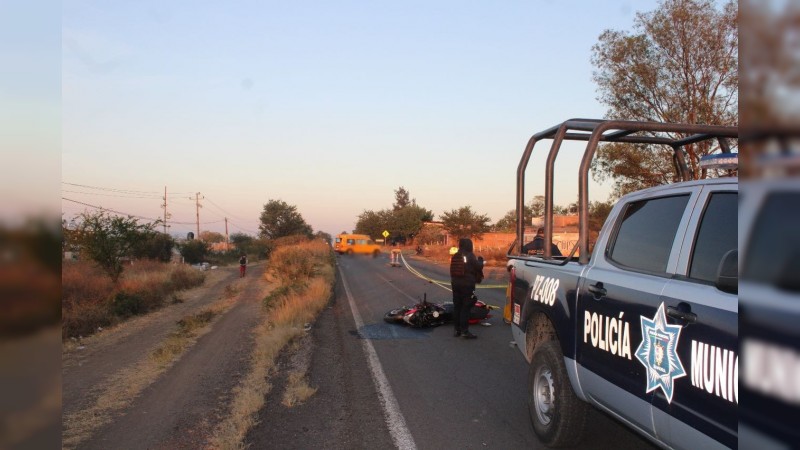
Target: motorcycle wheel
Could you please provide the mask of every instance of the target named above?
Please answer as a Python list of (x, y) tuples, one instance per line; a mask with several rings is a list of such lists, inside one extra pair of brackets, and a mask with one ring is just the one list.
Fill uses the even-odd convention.
[(388, 323), (403, 323), (403, 317), (408, 310), (405, 308), (396, 308), (398, 309), (393, 309), (386, 313), (384, 317), (384, 321)]

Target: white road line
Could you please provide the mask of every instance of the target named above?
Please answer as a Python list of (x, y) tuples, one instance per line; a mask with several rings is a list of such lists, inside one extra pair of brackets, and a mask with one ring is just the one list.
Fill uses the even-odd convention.
[[(385, 419), (395, 446), (402, 450), (416, 450), (416, 445), (404, 419), (390, 385), (385, 375), (375, 350), (370, 340), (362, 337), (362, 343), (372, 374), (373, 380), (377, 389), (384, 412)], [(351, 293), (343, 271), (339, 267), (339, 270), (356, 326), (359, 331), (364, 324)]]

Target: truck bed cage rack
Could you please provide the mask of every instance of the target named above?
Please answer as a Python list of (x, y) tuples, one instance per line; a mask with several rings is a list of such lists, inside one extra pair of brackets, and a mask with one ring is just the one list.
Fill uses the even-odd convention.
[[(738, 139), (738, 128), (734, 126), (687, 124), (618, 120), (573, 118), (533, 135), (528, 142), (517, 169), (516, 211), (517, 217), (516, 240), (509, 249), (507, 257), (515, 259), (533, 259), (520, 255), (524, 236), (524, 194), (525, 172), (535, 145), (542, 140), (552, 140), (546, 162), (544, 220), (544, 255), (536, 260), (563, 266), (579, 250), (578, 263), (587, 264), (589, 260), (588, 195), (588, 173), (597, 148), (600, 142), (620, 142), (625, 143), (667, 145), (673, 149), (673, 165), (680, 181), (694, 180), (694, 175), (686, 163), (685, 146), (715, 139), (723, 153), (731, 153), (728, 139)], [(564, 141), (587, 141), (579, 171), (579, 196), (578, 203), (579, 225), (579, 239), (566, 259), (552, 259), (551, 245), (552, 241), (554, 167), (556, 158)]]

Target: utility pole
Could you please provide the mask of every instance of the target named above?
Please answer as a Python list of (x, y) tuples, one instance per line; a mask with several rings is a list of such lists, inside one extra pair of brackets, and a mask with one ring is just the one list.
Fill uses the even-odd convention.
[(195, 197), (196, 205), (196, 215), (197, 223), (196, 221), (197, 226), (196, 231), (197, 229), (197, 239), (200, 239), (200, 236), (199, 209), (203, 206), (199, 204), (200, 196), (200, 192), (197, 192)]
[(164, 234), (167, 234), (167, 220), (169, 216), (167, 209), (167, 187), (165, 186), (164, 194), (163, 198), (164, 202), (161, 206), (164, 210), (164, 220), (163, 222)]
[(229, 218), (225, 217), (225, 226), (226, 250), (228, 250), (229, 243), (228, 226), (228, 219)]

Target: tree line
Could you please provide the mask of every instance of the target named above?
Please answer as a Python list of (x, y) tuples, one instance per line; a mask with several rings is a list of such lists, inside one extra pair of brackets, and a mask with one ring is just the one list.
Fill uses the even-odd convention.
[[(198, 238), (178, 241), (170, 235), (157, 231), (162, 221), (142, 222), (137, 218), (101, 211), (90, 212), (86, 211), (69, 221), (62, 220), (62, 251), (75, 251), (81, 258), (93, 261), (116, 283), (122, 274), (126, 260), (143, 259), (171, 262), (175, 248), (186, 263), (194, 264), (206, 261), (211, 253), (211, 243), (224, 242), (224, 236), (217, 232), (203, 231)], [(281, 200), (268, 200), (260, 216), (259, 235), (253, 236), (243, 233), (234, 233), (229, 237), (233, 248), (219, 256), (224, 259), (236, 260), (239, 254), (247, 254), (265, 258), (281, 240), (297, 237), (304, 239), (318, 238), (331, 242), (331, 235), (320, 231), (315, 233), (295, 207)]]
[[(654, 11), (636, 13), (632, 31), (605, 30), (592, 48), (593, 79), (597, 86), (598, 100), (607, 107), (606, 118), (613, 119), (727, 125), (738, 125), (738, 2), (705, 0), (662, 0)], [(155, 231), (157, 223), (140, 224), (136, 218), (97, 213), (83, 213), (70, 223), (62, 222), (64, 249), (75, 247), (99, 264), (115, 280), (120, 276), (124, 257), (143, 257), (168, 261), (176, 245), (187, 262), (203, 261), (209, 250), (209, 242), (221, 240), (221, 235), (206, 233), (195, 240), (177, 243), (170, 236)], [(358, 216), (355, 231), (377, 237), (387, 230), (394, 239), (411, 239), (423, 243), (438, 242), (443, 231), (455, 236), (479, 237), (486, 232), (515, 230), (516, 212), (512, 209), (494, 225), (486, 215), (464, 206), (447, 211), (440, 215), (442, 228), (422, 228), (423, 222), (434, 220), (433, 212), (417, 204), (402, 185), (395, 193), (395, 202), (390, 209), (364, 212)], [(593, 176), (597, 181), (611, 180), (615, 189), (607, 202), (594, 202), (589, 205), (591, 229), (599, 229), (611, 208), (612, 200), (632, 191), (676, 181), (671, 159), (672, 151), (655, 146), (610, 143), (600, 147), (592, 165)], [(238, 252), (265, 254), (276, 241), (292, 236), (316, 237), (332, 240), (327, 233), (313, 231), (294, 206), (280, 200), (268, 200), (261, 214), (258, 237), (236, 232), (230, 237)], [(719, 144), (704, 143), (688, 145), (687, 160), (696, 179), (714, 175), (699, 169), (700, 157), (719, 151)], [(525, 224), (543, 213), (543, 197), (535, 197), (524, 211)], [(575, 204), (555, 207), (554, 213), (569, 213), (575, 209)]]

